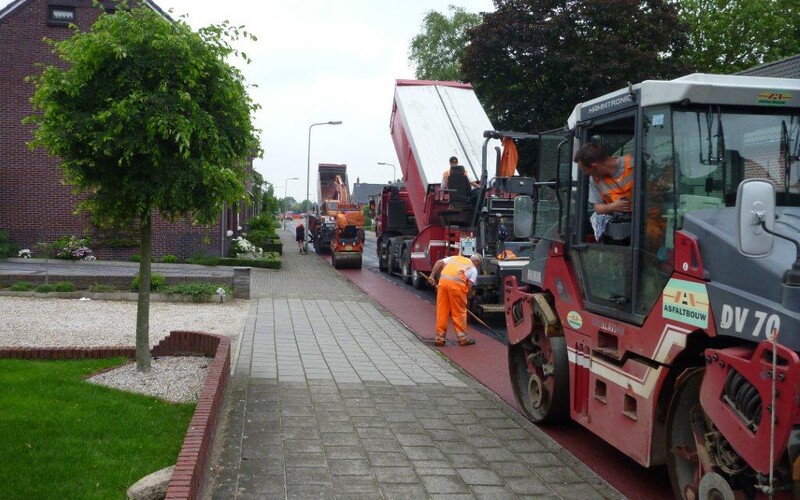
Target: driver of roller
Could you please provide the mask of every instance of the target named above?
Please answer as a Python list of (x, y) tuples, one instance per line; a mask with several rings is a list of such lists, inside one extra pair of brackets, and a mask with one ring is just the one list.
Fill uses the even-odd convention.
[(593, 204), (595, 212), (591, 218), (596, 240), (600, 241), (605, 232), (606, 227), (613, 214), (629, 214), (632, 210), (632, 200), (634, 178), (633, 171), (632, 158), (630, 153), (620, 157), (609, 156), (602, 145), (596, 142), (588, 142), (579, 148), (573, 159), (584, 174), (590, 178), (589, 185), (589, 202)]

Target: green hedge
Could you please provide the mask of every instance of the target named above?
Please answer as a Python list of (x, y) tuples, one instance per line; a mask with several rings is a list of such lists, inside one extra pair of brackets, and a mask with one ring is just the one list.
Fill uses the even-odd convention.
[(261, 248), (266, 252), (275, 252), (279, 254), (280, 255), (282, 255), (282, 250), (283, 248), (281, 243), (269, 243), (265, 245)]
[(231, 258), (219, 258), (219, 265), (230, 266), (255, 267), (260, 268), (277, 269), (281, 268), (281, 260), (253, 259)]

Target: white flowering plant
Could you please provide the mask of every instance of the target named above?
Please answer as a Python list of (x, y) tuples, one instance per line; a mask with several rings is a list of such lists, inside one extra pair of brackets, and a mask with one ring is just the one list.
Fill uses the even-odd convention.
[(89, 239), (85, 238), (78, 238), (74, 236), (61, 238), (58, 242), (60, 248), (57, 251), (55, 258), (69, 260), (96, 260), (91, 249), (88, 245), (90, 244)]
[(19, 250), (18, 255), (19, 258), (24, 258), (29, 259), (27, 258), (32, 258), (32, 253), (30, 249), (21, 249), (23, 250)]
[(263, 257), (264, 252), (261, 248), (257, 247), (252, 243), (242, 236), (232, 239), (231, 246), (229, 252), (229, 256), (233, 258), (239, 257), (242, 258), (258, 259)]

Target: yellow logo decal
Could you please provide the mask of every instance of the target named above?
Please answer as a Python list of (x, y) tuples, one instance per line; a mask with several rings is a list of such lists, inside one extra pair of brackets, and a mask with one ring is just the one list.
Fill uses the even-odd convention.
[(703, 328), (708, 328), (709, 308), (709, 301), (706, 289), (704, 284), (675, 279), (670, 279), (662, 293), (662, 316), (667, 319), (677, 320), (687, 324)]
[(785, 105), (789, 103), (792, 98), (792, 94), (788, 92), (776, 92), (766, 91), (758, 94), (757, 104), (774, 105)]
[(576, 311), (570, 311), (567, 315), (567, 321), (570, 326), (575, 329), (581, 328), (583, 321), (582, 316)]

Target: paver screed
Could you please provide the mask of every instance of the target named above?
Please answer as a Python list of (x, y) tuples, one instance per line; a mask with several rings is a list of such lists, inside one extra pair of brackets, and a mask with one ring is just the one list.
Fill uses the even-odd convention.
[(235, 371), (228, 396), (225, 422), (219, 432), (206, 498), (222, 499), (291, 498), (389, 499), (400, 498), (617, 498), (620, 494), (503, 402), (427, 346), (340, 275), (328, 263), (314, 255), (297, 255), (290, 230), (281, 233), (286, 251), (282, 272), (259, 271), (254, 277), (250, 313), (235, 361)]

